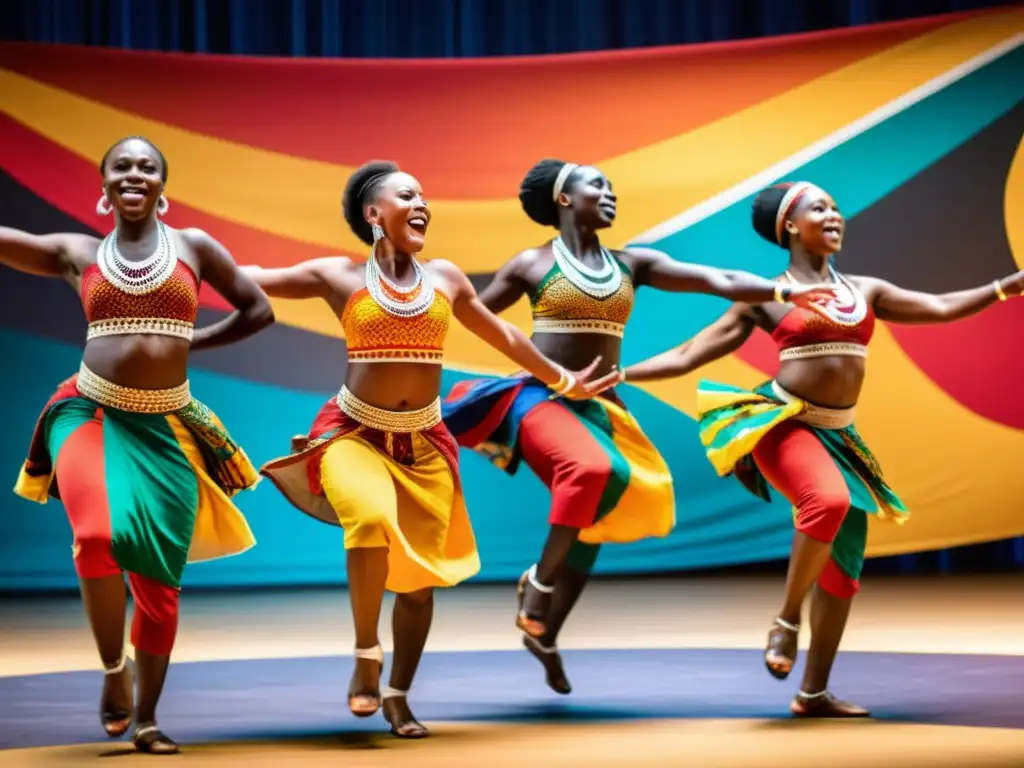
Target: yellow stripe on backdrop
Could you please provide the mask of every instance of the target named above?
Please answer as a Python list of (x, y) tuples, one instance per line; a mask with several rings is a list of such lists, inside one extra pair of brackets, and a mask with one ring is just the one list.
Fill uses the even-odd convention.
[(1013, 257), (1019, 269), (1024, 269), (1024, 136), (1017, 149), (1008, 174), (1005, 190), (1004, 203), (1004, 218), (1008, 239)]

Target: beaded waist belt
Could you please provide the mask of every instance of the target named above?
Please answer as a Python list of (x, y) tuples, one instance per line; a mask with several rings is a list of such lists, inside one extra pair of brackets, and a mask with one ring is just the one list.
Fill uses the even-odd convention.
[(625, 324), (597, 319), (568, 319), (534, 318), (533, 323), (533, 333), (587, 333), (609, 335), (622, 338), (624, 334)]
[(845, 356), (867, 357), (867, 346), (861, 344), (848, 342), (829, 342), (800, 346), (782, 350), (779, 354), (780, 361), (818, 357), (834, 355)]
[(176, 387), (167, 389), (145, 390), (120, 386), (93, 373), (83, 362), (78, 373), (77, 386), (80, 393), (85, 397), (101, 405), (128, 412), (143, 413), (172, 413), (188, 405), (192, 399), (188, 380)]
[(353, 349), (349, 348), (347, 354), (349, 362), (368, 363), (412, 363), (435, 364), (443, 364), (443, 351), (429, 348), (419, 349)]
[(87, 340), (109, 336), (143, 334), (168, 336), (192, 340), (194, 331), (194, 324), (184, 321), (165, 318), (113, 318), (91, 322), (88, 327)]
[(836, 409), (819, 406), (808, 403), (786, 391), (778, 382), (773, 380), (772, 385), (773, 393), (782, 401), (788, 403), (796, 401), (804, 402), (806, 408), (804, 412), (796, 416), (796, 420), (817, 428), (832, 430), (842, 429), (853, 424), (855, 415), (855, 406), (843, 409)]
[(439, 397), (426, 407), (410, 411), (394, 411), (378, 408), (363, 401), (343, 386), (336, 397), (336, 401), (341, 411), (364, 426), (384, 432), (403, 433), (422, 431), (427, 430), (437, 425), (441, 420), (441, 402)]

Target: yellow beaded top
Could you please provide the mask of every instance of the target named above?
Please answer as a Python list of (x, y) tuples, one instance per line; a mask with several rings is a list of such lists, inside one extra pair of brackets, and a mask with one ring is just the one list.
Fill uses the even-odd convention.
[(621, 337), (634, 305), (634, 290), (631, 271), (619, 261), (622, 276), (621, 285), (614, 293), (603, 299), (596, 298), (586, 293), (569, 280), (556, 263), (541, 282), (531, 298), (534, 332), (567, 333), (596, 333)]
[(414, 362), (442, 364), (443, 348), (451, 318), (451, 303), (446, 295), (435, 288), (433, 302), (423, 313), (410, 317), (400, 317), (390, 313), (378, 304), (369, 293), (364, 287), (352, 295), (346, 305), (341, 318), (342, 327), (346, 338), (349, 361), (365, 363), (380, 362)]

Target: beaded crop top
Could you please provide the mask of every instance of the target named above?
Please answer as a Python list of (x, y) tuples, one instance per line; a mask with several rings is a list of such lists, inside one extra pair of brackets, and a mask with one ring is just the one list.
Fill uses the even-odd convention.
[(433, 287), (431, 279), (414, 260), (418, 280), (410, 289), (397, 286), (380, 273), (375, 257), (371, 257), (367, 265), (367, 287), (355, 292), (348, 300), (341, 316), (341, 321), (346, 340), (349, 361), (362, 363), (399, 362), (441, 364), (443, 360), (443, 349), (452, 311), (450, 300), (445, 294)]
[(631, 271), (608, 251), (604, 249), (605, 267), (598, 271), (590, 270), (580, 263), (557, 238), (553, 244), (555, 263), (530, 298), (534, 333), (591, 333), (623, 337), (625, 326), (634, 305), (634, 289)]
[(176, 248), (161, 222), (159, 226), (159, 244), (156, 252), (144, 261), (133, 263), (122, 258), (116, 246), (116, 231), (107, 236), (99, 247), (96, 264), (86, 268), (82, 274), (80, 295), (88, 324), (87, 340), (108, 336), (138, 334), (163, 335), (191, 340), (198, 310), (199, 280), (191, 268), (177, 258)]
[[(868, 344), (873, 334), (875, 323), (875, 316), (872, 308), (863, 295), (853, 284), (830, 269), (832, 279), (839, 287), (836, 298), (810, 309), (794, 307), (786, 313), (771, 334), (779, 349), (781, 361), (833, 355), (866, 357)], [(787, 271), (786, 276), (790, 283), (797, 283)]]

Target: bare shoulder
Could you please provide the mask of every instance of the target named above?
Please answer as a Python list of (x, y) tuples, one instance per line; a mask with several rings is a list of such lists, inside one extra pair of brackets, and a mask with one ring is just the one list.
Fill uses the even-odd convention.
[(98, 250), (102, 240), (96, 236), (77, 233), (49, 236), (57, 239), (59, 248), (63, 251), (65, 262), (76, 272), (80, 272), (90, 265), (96, 263)]
[(433, 258), (426, 262), (425, 268), (441, 278), (454, 287), (458, 288), (469, 282), (469, 280), (464, 271), (453, 262), (447, 259)]

